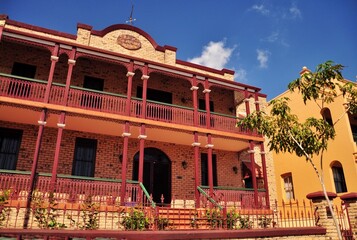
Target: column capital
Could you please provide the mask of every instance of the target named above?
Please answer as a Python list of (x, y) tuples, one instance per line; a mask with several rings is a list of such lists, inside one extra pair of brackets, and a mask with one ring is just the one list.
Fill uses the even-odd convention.
[(131, 133), (124, 132), (122, 135), (122, 137), (130, 137), (131, 135)]
[(213, 148), (215, 146), (212, 144), (208, 144), (204, 146), (206, 147), (204, 148)]
[(127, 77), (131, 76), (131, 77), (135, 75), (135, 73), (133, 72), (128, 71), (126, 75)]
[(148, 78), (151, 76), (146, 75), (142, 75), (141, 79), (144, 80), (150, 79)]
[(257, 104), (260, 104), (260, 101), (256, 101), (253, 103)]
[(191, 144), (193, 145), (192, 146), (194, 147), (198, 147), (202, 144), (198, 142), (195, 142)]
[(249, 150), (246, 152), (251, 153), (255, 153), (255, 150)]
[(191, 91), (198, 90), (200, 88), (196, 86), (192, 86), (190, 89)]
[(45, 121), (39, 120), (38, 123), (40, 125), (44, 126), (48, 123)]
[(51, 55), (51, 60), (56, 62), (60, 59), (59, 58), (58, 56)]
[(140, 139), (146, 139), (147, 137), (147, 135), (142, 135), (142, 134), (137, 137)]
[(267, 153), (263, 151), (261, 152), (260, 153), (260, 154), (265, 155)]
[(209, 89), (205, 89), (204, 88), (203, 93), (210, 93), (212, 91)]
[(57, 127), (59, 128), (63, 128), (61, 129), (65, 128), (65, 125), (67, 124), (61, 123), (57, 123)]
[(75, 65), (76, 61), (77, 60), (72, 59), (68, 59), (68, 64), (70, 64)]
[(243, 102), (247, 102), (251, 101), (247, 98), (243, 99)]

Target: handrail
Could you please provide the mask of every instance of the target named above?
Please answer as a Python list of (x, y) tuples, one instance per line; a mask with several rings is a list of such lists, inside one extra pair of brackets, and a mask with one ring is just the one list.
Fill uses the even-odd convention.
[[(227, 186), (214, 186), (213, 189), (220, 190), (227, 190), (244, 191), (254, 191), (254, 188), (239, 188)], [(267, 190), (263, 189), (256, 189), (260, 192), (264, 192)], [(210, 188), (208, 187), (210, 186), (201, 186), (201, 188), (206, 189)]]
[(197, 186), (198, 191), (202, 194), (212, 203), (221, 210), (224, 208), (218, 204), (214, 199), (207, 195), (207, 193), (199, 186)]
[(150, 196), (142, 182), (139, 182), (139, 185), (143, 191), (147, 198), (147, 200), (148, 198), (150, 202), (152, 207), (155, 208), (156, 206), (155, 202), (152, 200)]
[(28, 78), (20, 76), (3, 73), (0, 73), (0, 76), (6, 77), (19, 79), (22, 80), (34, 82), (41, 83), (46, 83), (47, 85), (47, 81), (43, 80)]
[[(66, 178), (70, 179), (87, 180), (93, 181), (112, 182), (122, 183), (121, 179), (116, 179), (102, 178), (98, 178), (81, 176), (69, 175), (61, 174), (57, 174), (58, 178)], [(0, 173), (14, 174), (23, 175), (29, 175), (32, 173), (29, 171), (9, 170), (4, 169), (0, 169)], [(37, 173), (38, 176), (50, 177), (53, 175), (50, 173)], [(130, 180), (126, 180), (127, 183), (134, 184), (139, 184), (139, 182), (138, 181)]]

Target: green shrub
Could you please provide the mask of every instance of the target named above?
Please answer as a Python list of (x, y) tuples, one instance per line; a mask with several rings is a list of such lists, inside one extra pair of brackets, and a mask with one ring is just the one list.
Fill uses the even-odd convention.
[(121, 222), (121, 223), (125, 229), (126, 230), (144, 230), (149, 228), (150, 224), (151, 223), (149, 218), (146, 215), (143, 209), (135, 208), (131, 208), (131, 210), (127, 213), (123, 213), (123, 218)]

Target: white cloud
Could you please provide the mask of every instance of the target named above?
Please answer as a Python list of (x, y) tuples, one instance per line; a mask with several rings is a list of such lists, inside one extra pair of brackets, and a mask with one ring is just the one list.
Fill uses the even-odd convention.
[(240, 82), (247, 82), (247, 71), (244, 69), (240, 68), (239, 70), (235, 70), (235, 72), (234, 77), (235, 81)]
[(296, 6), (297, 5), (293, 3), (291, 7), (289, 9), (290, 15), (291, 13), (291, 18), (295, 19), (298, 18), (302, 18), (302, 15), (300, 9)]
[(265, 50), (257, 49), (257, 59), (259, 62), (259, 67), (262, 68), (266, 68), (268, 67), (268, 63), (270, 52), (267, 50)]
[(272, 32), (271, 35), (270, 35), (266, 38), (264, 40), (272, 43), (277, 41), (279, 37), (279, 32), (275, 31), (277, 32)]
[(200, 56), (195, 58), (189, 59), (187, 61), (198, 64), (217, 69), (221, 69), (225, 67), (231, 56), (233, 51), (234, 51), (235, 47), (231, 48), (227, 47), (225, 47), (225, 42), (224, 40), (222, 41), (214, 42), (212, 41), (207, 44), (209, 45), (204, 46), (203, 50)]
[(284, 38), (284, 34), (282, 34), (278, 31), (274, 31), (276, 32), (273, 32), (268, 36), (266, 38), (262, 38), (261, 41), (272, 43), (277, 43), (285, 47), (289, 47), (290, 45), (286, 42)]
[(266, 8), (263, 4), (259, 5), (256, 4), (252, 6), (251, 9), (257, 12), (262, 14), (263, 15), (269, 15), (270, 12), (269, 9)]

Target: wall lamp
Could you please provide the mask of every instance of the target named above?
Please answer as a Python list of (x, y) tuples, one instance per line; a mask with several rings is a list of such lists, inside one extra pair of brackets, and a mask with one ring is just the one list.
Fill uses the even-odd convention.
[(238, 170), (237, 166), (233, 166), (232, 169), (235, 174), (239, 173), (238, 172)]
[(188, 167), (188, 162), (187, 164), (186, 160), (185, 160), (181, 162), (182, 168), (185, 169)]

